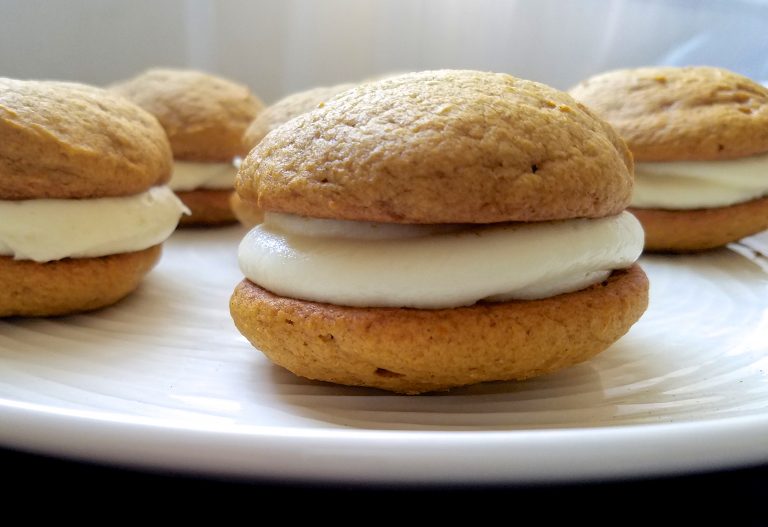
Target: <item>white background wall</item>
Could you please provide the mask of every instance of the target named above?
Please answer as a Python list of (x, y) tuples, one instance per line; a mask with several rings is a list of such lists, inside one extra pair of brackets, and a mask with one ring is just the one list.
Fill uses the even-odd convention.
[(196, 67), (246, 82), (267, 101), (305, 87), (358, 79), (390, 71), (453, 67), (503, 71), (565, 88), (584, 77), (605, 69), (657, 63), (722, 65), (758, 79), (768, 79), (768, 0), (219, 0), (0, 0), (0, 76), (66, 79), (101, 84), (124, 78), (153, 65)]

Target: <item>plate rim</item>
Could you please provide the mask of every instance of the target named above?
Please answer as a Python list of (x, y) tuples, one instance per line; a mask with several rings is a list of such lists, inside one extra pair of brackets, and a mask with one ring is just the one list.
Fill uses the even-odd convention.
[[(768, 462), (768, 450), (759, 438), (768, 436), (768, 413), (679, 422), (564, 428), (497, 430), (395, 430), (315, 428), (310, 429), (262, 425), (253, 425), (219, 428), (209, 424), (196, 426), (179, 422), (161, 423), (155, 419), (93, 411), (54, 409), (31, 403), (9, 404), (7, 399), (0, 399), (0, 444), (9, 448), (79, 460), (147, 470), (165, 469), (184, 474), (291, 482), (437, 485), (516, 484), (566, 483), (671, 476), (736, 468)], [(447, 455), (456, 456), (449, 464), (445, 460)]]

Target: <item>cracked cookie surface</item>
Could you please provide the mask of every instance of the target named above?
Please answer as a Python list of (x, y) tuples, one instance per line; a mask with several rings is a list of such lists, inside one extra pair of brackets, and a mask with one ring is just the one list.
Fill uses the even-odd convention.
[(612, 124), (616, 130), (626, 141), (637, 161), (709, 160), (730, 159), (768, 152), (768, 89), (744, 76), (720, 68), (697, 66), (685, 67), (652, 67), (616, 70), (597, 75), (581, 82), (570, 90), (570, 94)]
[(507, 221), (539, 221), (583, 217), (603, 217), (619, 213), (628, 205), (632, 187), (633, 161), (625, 144), (609, 125), (564, 93), (542, 84), (497, 73), (443, 70), (407, 74), (357, 86), (333, 98), (319, 108), (291, 120), (270, 133), (250, 153), (239, 169), (236, 187), (242, 199), (258, 203), (262, 209), (319, 218), (408, 223), (489, 223)]

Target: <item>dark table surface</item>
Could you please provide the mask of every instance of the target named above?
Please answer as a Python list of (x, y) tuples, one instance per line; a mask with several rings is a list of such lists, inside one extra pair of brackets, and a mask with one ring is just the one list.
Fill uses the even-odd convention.
[(540, 511), (549, 519), (575, 517), (579, 512), (599, 507), (601, 517), (609, 524), (623, 524), (610, 521), (608, 510), (614, 507), (628, 511), (631, 518), (660, 518), (661, 510), (666, 517), (676, 511), (679, 518), (707, 520), (718, 512), (727, 515), (729, 525), (768, 525), (768, 464), (731, 470), (651, 479), (593, 482), (563, 485), (451, 486), (368, 486), (232, 479), (144, 470), (74, 461), (0, 448), (0, 465), (6, 487), (19, 496), (63, 492), (70, 488), (92, 500), (100, 495), (153, 496), (183, 495), (191, 507), (200, 499), (211, 505), (218, 500), (251, 502), (257, 497), (260, 505), (318, 499), (326, 506), (359, 506), (381, 508), (410, 503), (417, 504), (422, 511), (431, 508), (450, 517), (451, 511), (481, 510), (485, 513), (497, 512), (508, 514), (518, 511)]

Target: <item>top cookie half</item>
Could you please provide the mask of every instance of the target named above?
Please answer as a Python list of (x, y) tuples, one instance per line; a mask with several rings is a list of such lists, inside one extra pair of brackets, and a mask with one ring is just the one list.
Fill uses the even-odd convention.
[(503, 74), (446, 70), (411, 73), (355, 87), (270, 132), (243, 162), (237, 178), (237, 189), (244, 200), (255, 201), (266, 211), (277, 211), (312, 217), (399, 223), (481, 223), (553, 220), (580, 217), (600, 217), (619, 213), (629, 202), (632, 186), (632, 161), (628, 149), (612, 128), (568, 95), (544, 85)]
[(47, 81), (28, 81), (0, 78), (0, 199), (11, 200), (54, 198), (88, 198), (129, 195), (143, 192), (153, 185), (166, 182), (170, 178), (172, 159), (169, 144), (163, 129), (153, 116), (125, 99), (102, 89), (74, 83)]
[(329, 99), (342, 92), (355, 86), (351, 83), (317, 87), (307, 90), (291, 94), (269, 106), (259, 113), (246, 130), (243, 136), (243, 143), (245, 152), (249, 152), (256, 145), (271, 131), (289, 120), (297, 116), (312, 110)]
[(697, 66), (693, 67), (651, 67), (611, 71), (587, 79), (570, 90), (571, 95), (594, 110), (611, 124), (627, 142), (637, 161), (712, 160), (737, 158), (768, 152), (768, 88), (740, 75), (720, 68)]
[(151, 69), (131, 79), (114, 85), (109, 88), (129, 99), (151, 113), (160, 121), (168, 136), (175, 159), (180, 160), (208, 162), (228, 161), (239, 155), (244, 155), (241, 139), (245, 130), (263, 107), (263, 103), (245, 86), (220, 77), (193, 70), (161, 69)]

